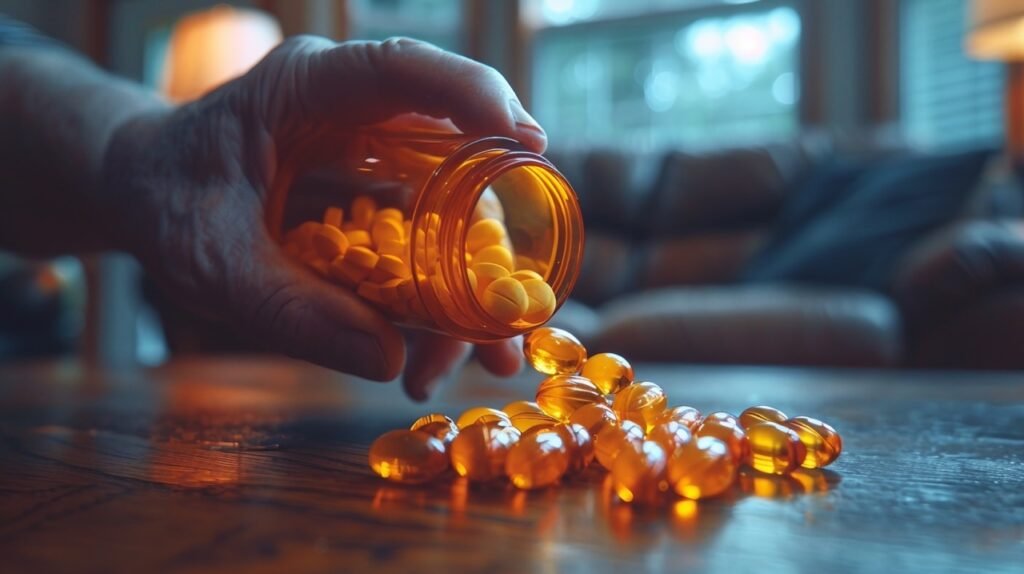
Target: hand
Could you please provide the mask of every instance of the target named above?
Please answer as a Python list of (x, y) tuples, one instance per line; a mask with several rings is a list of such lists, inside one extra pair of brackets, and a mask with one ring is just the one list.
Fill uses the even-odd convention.
[[(269, 191), (286, 171), (286, 158), (363, 125), (375, 123), (401, 113), (414, 112), (452, 120), (463, 132), (509, 136), (540, 153), (546, 145), (545, 133), (523, 109), (507, 82), (493, 69), (421, 42), (404, 39), (337, 44), (314, 36), (287, 40), (244, 76), (181, 108), (143, 114), (124, 123), (113, 136), (104, 161), (105, 189), (100, 212), (116, 243), (130, 250), (169, 293), (196, 311), (225, 319), (256, 340), (295, 357), (371, 379), (386, 380), (397, 377), (406, 362), (404, 337), (392, 324), (356, 296), (323, 281), (285, 257), (264, 226), (264, 205)], [(468, 356), (470, 345), (434, 334), (418, 333), (405, 372), (404, 385), (411, 398), (425, 399), (432, 383)], [(480, 362), (498, 375), (517, 372), (521, 361), (517, 341), (511, 340), (478, 348)]]

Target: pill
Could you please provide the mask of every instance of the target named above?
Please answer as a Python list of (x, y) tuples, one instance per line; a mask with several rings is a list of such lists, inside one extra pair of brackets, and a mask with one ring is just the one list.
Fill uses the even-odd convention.
[(407, 244), (398, 240), (386, 240), (377, 244), (377, 252), (381, 255), (393, 255), (402, 258), (403, 262), (408, 256), (406, 251), (407, 249)]
[(501, 278), (509, 277), (509, 271), (505, 268), (499, 265), (492, 263), (478, 263), (472, 264), (471, 269), (477, 277), (477, 285), (475, 291), (479, 293), (484, 290), (494, 281)]
[(582, 366), (581, 375), (589, 379), (605, 394), (614, 394), (633, 382), (634, 376), (634, 370), (628, 361), (619, 355), (612, 353), (601, 353), (590, 356)]
[(654, 441), (644, 440), (638, 445), (629, 445), (621, 450), (614, 463), (611, 472), (613, 488), (617, 496), (624, 502), (651, 505), (660, 501), (668, 489), (667, 470), (667, 457), (661, 446)]
[(372, 250), (364, 246), (351, 246), (345, 255), (343, 261), (348, 264), (365, 269), (368, 274), (376, 265), (380, 257)]
[(501, 266), (510, 272), (514, 269), (513, 257), (511, 253), (506, 247), (499, 245), (491, 245), (473, 253), (473, 261), (476, 263), (493, 263)]
[(466, 236), (466, 249), (469, 253), (474, 254), (486, 247), (496, 245), (500, 245), (506, 236), (506, 229), (503, 223), (496, 219), (489, 218), (480, 220), (472, 224), (467, 231)]
[(676, 493), (684, 497), (695, 500), (717, 496), (728, 490), (735, 480), (738, 464), (730, 454), (726, 444), (714, 437), (699, 437), (680, 448), (669, 458), (667, 468), (668, 479)]
[(327, 261), (318, 259), (318, 260), (308, 262), (308, 266), (312, 269), (319, 275), (326, 278), (329, 274), (329, 267), (330, 265)]
[(521, 318), (528, 308), (528, 296), (522, 284), (511, 277), (504, 277), (491, 282), (479, 295), (480, 304), (487, 313), (497, 320), (507, 324), (513, 323)]
[(616, 394), (612, 407), (616, 412), (620, 420), (631, 420), (642, 426), (646, 432), (654, 427), (658, 419), (666, 409), (667, 398), (660, 386), (651, 382), (637, 382), (624, 388)]
[(370, 247), (373, 245), (371, 236), (367, 231), (360, 229), (353, 229), (345, 232), (344, 233), (349, 243), (350, 247)]
[(453, 422), (435, 421), (421, 426), (414, 430), (418, 432), (423, 432), (440, 440), (447, 448), (458, 434), (459, 430)]
[(564, 330), (550, 327), (543, 327), (534, 330), (525, 336), (523, 345), (524, 355), (527, 361), (535, 370), (547, 375), (577, 373), (585, 362), (587, 355), (586, 349), (576, 337)]
[(448, 466), (448, 458), (444, 444), (436, 438), (425, 433), (409, 430), (393, 430), (378, 437), (371, 445), (368, 457), (371, 469), (382, 478), (402, 483), (420, 483), (428, 481), (442, 474)]
[(380, 285), (376, 283), (368, 281), (363, 282), (358, 284), (356, 293), (362, 298), (378, 305), (385, 305), (386, 302), (381, 293)]
[(425, 425), (436, 422), (441, 422), (450, 423), (454, 425), (455, 421), (442, 413), (429, 413), (418, 418), (409, 426), (410, 430), (416, 430)]
[(409, 279), (393, 278), (380, 283), (380, 293), (382, 298), (387, 305), (394, 305), (397, 303), (403, 302), (399, 290), (401, 283)]
[(404, 233), (401, 222), (393, 219), (383, 218), (378, 218), (373, 223), (370, 230), (370, 235), (374, 245), (381, 246), (384, 242), (393, 241), (404, 241)]
[(352, 202), (350, 211), (351, 213), (351, 220), (356, 229), (368, 231), (373, 219), (377, 208), (376, 203), (371, 197), (365, 196), (358, 196)]
[(723, 411), (718, 411), (707, 414), (702, 421), (703, 422), (708, 421), (725, 422), (742, 427), (739, 422), (738, 418), (730, 413)]
[(299, 252), (304, 252), (312, 249), (312, 236), (318, 231), (322, 224), (314, 221), (308, 221), (301, 224), (287, 233), (285, 237), (285, 241), (295, 243), (299, 248)]
[(768, 421), (754, 424), (745, 429), (749, 445), (749, 451), (748, 462), (754, 469), (764, 473), (781, 475), (789, 473), (800, 466), (806, 457), (807, 451), (798, 434), (793, 430), (774, 422)]
[(456, 423), (459, 429), (463, 429), (478, 422), (488, 422), (494, 420), (503, 420), (507, 422), (511, 419), (506, 413), (490, 407), (478, 406), (466, 410), (459, 416)]
[(684, 424), (674, 420), (666, 420), (658, 423), (646, 435), (648, 439), (657, 442), (663, 449), (667, 456), (671, 456), (674, 452), (688, 443), (692, 440), (692, 434), (688, 427)]
[[(374, 221), (378, 221), (382, 219), (388, 219), (396, 221), (401, 225), (404, 225), (404, 215), (402, 211), (396, 208), (390, 207), (392, 208), (383, 208), (376, 211), (374, 215)], [(403, 230), (403, 236), (404, 234), (404, 228)]]
[(560, 421), (568, 421), (573, 412), (579, 408), (588, 404), (602, 402), (603, 396), (594, 384), (587, 379), (576, 375), (552, 375), (545, 379), (538, 387), (536, 392), (535, 401), (546, 414)]
[(517, 255), (515, 258), (515, 270), (530, 271), (538, 274), (542, 279), (543, 277), (538, 271), (538, 267), (536, 261), (528, 256), (524, 255)]
[(525, 281), (529, 279), (534, 279), (544, 281), (544, 278), (538, 273), (534, 271), (526, 269), (522, 269), (511, 273), (511, 276), (521, 281)]
[(618, 418), (610, 406), (603, 402), (597, 402), (585, 405), (577, 409), (570, 415), (569, 422), (583, 426), (593, 438), (597, 436), (600, 431), (609, 426), (618, 426), (619, 422)]
[(466, 280), (472, 293), (476, 293), (478, 289), (478, 281), (477, 277), (475, 273), (472, 269), (468, 268), (466, 270)]
[(524, 433), (534, 429), (549, 428), (559, 423), (559, 421), (548, 415), (542, 412), (521, 412), (514, 415), (510, 416), (510, 421), (515, 428)]
[(546, 432), (554, 432), (560, 434), (569, 453), (569, 467), (567, 472), (574, 473), (582, 472), (590, 465), (594, 457), (594, 444), (590, 433), (581, 425), (569, 422), (570, 423), (560, 423), (546, 430)]
[(505, 464), (506, 473), (510, 481), (517, 487), (523, 489), (543, 488), (555, 484), (567, 471), (570, 461), (569, 453), (560, 434), (552, 432), (544, 432), (524, 436), (509, 449)]
[(323, 217), (323, 221), (324, 225), (331, 226), (340, 230), (343, 220), (343, 210), (338, 207), (331, 206), (326, 208)]
[(411, 271), (402, 259), (394, 255), (380, 255), (374, 267), (374, 271), (369, 278), (373, 281), (381, 283), (388, 280), (397, 278), (402, 279), (411, 277)]
[(702, 421), (702, 415), (699, 410), (693, 407), (684, 405), (671, 408), (663, 412), (658, 421), (659, 424), (670, 420), (678, 422), (688, 427), (692, 432)]
[(528, 301), (527, 308), (522, 317), (523, 320), (530, 323), (542, 323), (547, 321), (553, 314), (557, 303), (555, 294), (551, 287), (541, 279), (528, 279), (520, 282), (526, 293)]
[(619, 425), (613, 426), (606, 426), (595, 435), (593, 435), (595, 448), (595, 457), (605, 469), (611, 470), (620, 451), (626, 447), (639, 448), (644, 439), (644, 433), (643, 428), (631, 421), (621, 421)]
[(508, 452), (518, 440), (518, 435), (498, 426), (476, 423), (461, 429), (449, 448), (451, 464), (456, 473), (473, 481), (489, 481), (499, 478), (505, 474), (505, 465)]
[(336, 257), (345, 253), (349, 246), (348, 238), (336, 227), (329, 225), (321, 225), (313, 236), (311, 240), (312, 245), (317, 255), (328, 262), (333, 261)]
[(726, 444), (729, 453), (738, 464), (746, 460), (749, 449), (749, 444), (745, 433), (738, 423), (734, 423), (727, 419), (706, 418), (693, 433), (697, 438), (709, 436), (717, 439)]
[(784, 413), (770, 406), (753, 406), (744, 410), (738, 417), (738, 422), (742, 428), (748, 429), (755, 424), (763, 422), (772, 422), (780, 424), (784, 423), (789, 418)]
[(797, 433), (806, 450), (806, 456), (801, 465), (805, 468), (819, 468), (827, 466), (836, 460), (842, 451), (842, 441), (840, 436), (833, 427), (815, 418), (803, 416), (797, 416), (787, 420), (784, 425)]
[(511, 417), (524, 412), (544, 413), (536, 402), (532, 401), (520, 400), (511, 402), (505, 405), (501, 410)]
[(343, 285), (350, 288), (354, 288), (366, 279), (370, 273), (372, 269), (354, 263), (347, 258), (339, 256), (332, 262), (328, 268), (328, 273), (331, 278)]

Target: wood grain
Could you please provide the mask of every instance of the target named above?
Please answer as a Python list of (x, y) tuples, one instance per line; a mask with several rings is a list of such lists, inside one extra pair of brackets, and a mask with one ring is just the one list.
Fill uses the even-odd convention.
[(738, 410), (758, 402), (831, 421), (843, 435), (846, 451), (830, 471), (775, 480), (752, 474), (727, 498), (698, 504), (680, 502), (645, 510), (614, 502), (600, 472), (595, 469), (554, 489), (526, 493), (506, 485), (474, 486), (451, 477), (424, 487), (400, 487), (374, 478), (365, 465), (366, 446), (378, 434), (435, 409), (452, 414), (474, 404), (500, 405), (531, 394), (540, 377), (528, 374), (509, 381), (495, 380), (471, 365), (430, 403), (416, 406), (402, 397), (398, 386), (355, 381), (285, 360), (180, 361), (152, 371), (120, 372), (89, 370), (73, 363), (0, 367), (0, 572), (434, 572), (602, 572), (625, 571), (779, 572), (836, 571), (867, 572), (1019, 572), (1024, 560), (1024, 376), (1019, 374), (909, 373), (740, 368), (639, 367), (637, 375), (665, 386), (673, 404), (691, 404), (703, 410)]

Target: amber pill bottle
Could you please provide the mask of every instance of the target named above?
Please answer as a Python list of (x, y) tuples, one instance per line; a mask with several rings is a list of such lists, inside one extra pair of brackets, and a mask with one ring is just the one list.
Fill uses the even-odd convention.
[[(389, 292), (387, 304), (374, 295), (372, 302), (398, 324), (433, 330), (472, 342), (491, 342), (524, 333), (540, 325), (522, 320), (503, 322), (490, 315), (474, 293), (465, 239), (470, 226), (481, 218), (502, 218), (508, 235), (506, 243), (520, 268), (528, 268), (540, 274), (554, 292), (557, 309), (569, 296), (580, 272), (584, 242), (584, 227), (578, 199), (570, 184), (545, 157), (526, 150), (522, 144), (510, 138), (469, 136), (439, 122), (416, 116), (404, 116), (362, 129), (333, 146), (329, 169), (346, 177), (346, 185), (377, 198), (378, 207), (402, 210), (406, 230), (403, 260), (412, 268), (410, 285), (402, 284), (397, 302)], [(294, 222), (285, 223), (292, 183), (287, 177), (273, 187), (267, 203), (267, 226), (279, 240)]]

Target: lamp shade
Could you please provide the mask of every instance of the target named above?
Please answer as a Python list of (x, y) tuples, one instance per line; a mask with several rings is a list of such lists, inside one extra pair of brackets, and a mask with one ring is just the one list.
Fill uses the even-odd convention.
[(1002, 60), (1007, 61), (1024, 60), (1024, 0), (970, 0), (970, 27), (966, 42), (967, 52), (973, 57), (980, 59)]
[(193, 100), (226, 81), (243, 74), (282, 40), (281, 30), (274, 18), (264, 12), (221, 5), (185, 16), (174, 26), (169, 43), (161, 84), (162, 91), (171, 100), (177, 102)]

